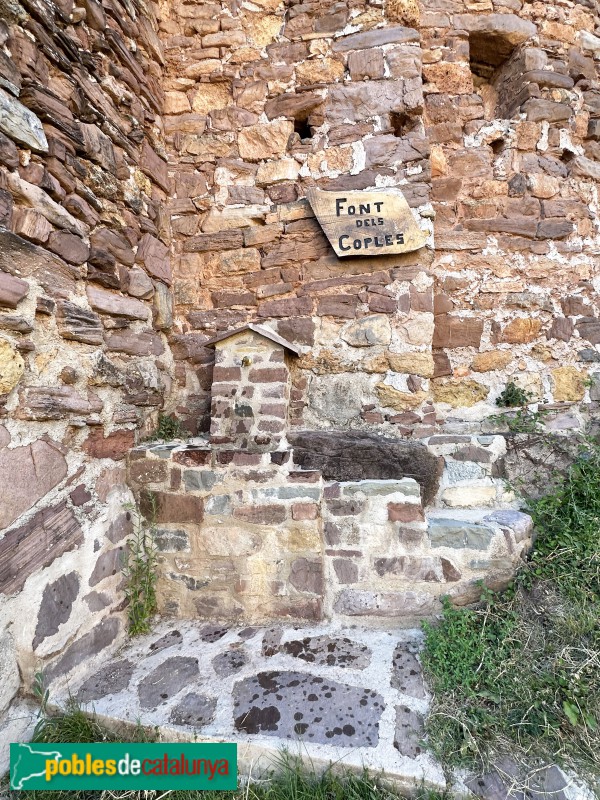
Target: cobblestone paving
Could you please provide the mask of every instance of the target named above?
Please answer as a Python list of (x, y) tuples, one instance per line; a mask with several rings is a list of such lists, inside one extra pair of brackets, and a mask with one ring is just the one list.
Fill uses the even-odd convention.
[(333, 762), (385, 771), (389, 777), (408, 787), (421, 783), (440, 788), (446, 784), (441, 768), (423, 748), (423, 722), (428, 706), (428, 696), (422, 678), (418, 656), (421, 639), (420, 631), (378, 631), (322, 625), (310, 628), (274, 627), (233, 628), (182, 621), (160, 624), (152, 634), (125, 645), (111, 660), (64, 683), (57, 681), (51, 692), (57, 703), (64, 702), (69, 692), (107, 721), (137, 723), (159, 727), (164, 740), (225, 740), (239, 743), (240, 770), (267, 768), (281, 747), (300, 754), (317, 766)]

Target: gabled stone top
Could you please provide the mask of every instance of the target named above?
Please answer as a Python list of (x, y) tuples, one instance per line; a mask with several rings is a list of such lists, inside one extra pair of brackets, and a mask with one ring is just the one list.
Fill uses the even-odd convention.
[(213, 346), (220, 342), (246, 331), (251, 331), (281, 346), (296, 356), (300, 356), (300, 349), (295, 345), (291, 343), (268, 328), (257, 324), (250, 323), (241, 327), (222, 333), (215, 337), (204, 343), (204, 346), (209, 347)]

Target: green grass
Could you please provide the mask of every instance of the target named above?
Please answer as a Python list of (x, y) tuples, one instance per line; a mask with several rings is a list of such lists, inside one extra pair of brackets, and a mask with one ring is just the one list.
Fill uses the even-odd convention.
[(561, 764), (585, 776), (600, 777), (600, 528), (600, 446), (589, 443), (559, 484), (545, 496), (528, 502), (528, 509), (534, 520), (537, 538), (529, 562), (517, 576), (512, 586), (503, 595), (485, 591), (478, 609), (455, 609), (447, 602), (439, 625), (425, 624), (424, 670), (435, 695), (427, 727), (430, 748), (445, 764), (483, 771), (496, 756), (503, 754)]
[(142, 441), (149, 442), (162, 440), (167, 441), (178, 439), (184, 439), (189, 437), (189, 432), (184, 429), (179, 419), (172, 415), (159, 413), (157, 429)]

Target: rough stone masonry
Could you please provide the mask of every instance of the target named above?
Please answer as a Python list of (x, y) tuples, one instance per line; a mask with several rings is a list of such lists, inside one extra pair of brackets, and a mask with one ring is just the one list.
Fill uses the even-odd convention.
[[(122, 504), (133, 497), (126, 483), (125, 456), (155, 425), (159, 408), (177, 414), (191, 434), (210, 434), (213, 351), (207, 342), (251, 322), (267, 326), (302, 354), (289, 360), (284, 433), (334, 431), (422, 443), (434, 437), (467, 437), (463, 442), (433, 441), (445, 462), (437, 509), (463, 510), (473, 499), (490, 514), (502, 499), (491, 464), (500, 457), (501, 442), (485, 443), (497, 396), (511, 379), (549, 411), (549, 427), (569, 434), (598, 412), (600, 327), (596, 260), (599, 250), (597, 185), (600, 174), (600, 34), (595, 3), (509, 0), (366, 0), (181, 2), (177, 0), (0, 0), (0, 527), (0, 666), (9, 677), (0, 688), (0, 714), (11, 713), (8, 739), (20, 735), (15, 694), (29, 689), (35, 668), (48, 664), (63, 671), (122, 639), (124, 613), (119, 560), (132, 523)], [(412, 254), (337, 259), (305, 199), (311, 187), (335, 192), (391, 187), (402, 191), (428, 243)], [(343, 582), (363, 574), (351, 556), (334, 556), (328, 577)], [(414, 565), (387, 551), (378, 567), (386, 578)], [(296, 581), (317, 587), (316, 571), (302, 564)], [(270, 422), (279, 437), (278, 411), (270, 409), (250, 433)], [(345, 608), (364, 608), (365, 596), (356, 598), (350, 585)], [(444, 576), (442, 560), (433, 561), (431, 575)]]

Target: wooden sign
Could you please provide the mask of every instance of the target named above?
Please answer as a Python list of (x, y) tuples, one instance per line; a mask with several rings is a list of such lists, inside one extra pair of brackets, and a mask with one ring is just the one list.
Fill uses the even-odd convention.
[(307, 191), (307, 198), (321, 226), (338, 257), (385, 255), (403, 253), (417, 250), (425, 245), (427, 234), (421, 231), (405, 198), (398, 188), (379, 189), (367, 191), (332, 192), (312, 188)]

